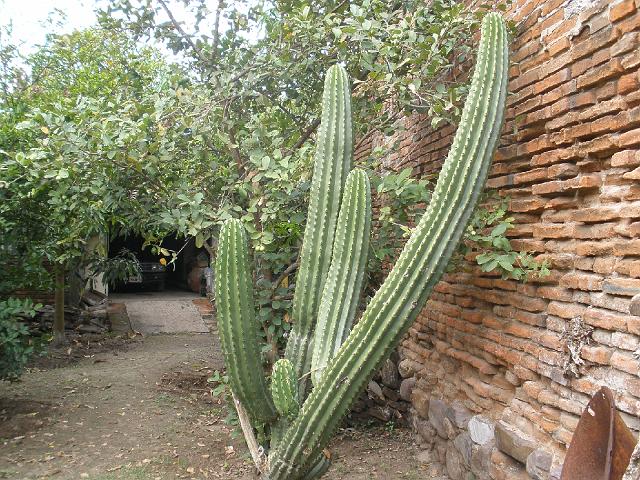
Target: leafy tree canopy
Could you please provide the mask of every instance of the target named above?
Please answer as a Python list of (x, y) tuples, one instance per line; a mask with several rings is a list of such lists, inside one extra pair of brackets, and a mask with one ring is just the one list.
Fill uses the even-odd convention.
[[(7, 44), (0, 51), (5, 76), (0, 107), (0, 233), (15, 252), (33, 260), (43, 255), (53, 263), (69, 265), (82, 259), (90, 236), (130, 232), (140, 233), (163, 254), (162, 238), (172, 230), (207, 247), (213, 255), (217, 226), (228, 217), (240, 218), (248, 229), (255, 253), (259, 314), (271, 353), (288, 330), (291, 289), (286, 276), (294, 272), (305, 216), (314, 135), (319, 125), (319, 109), (324, 71), (337, 61), (345, 65), (353, 80), (353, 118), (359, 145), (381, 131), (387, 140), (359, 162), (371, 172), (378, 192), (391, 200), (381, 215), (382, 228), (373, 245), (373, 270), (395, 253), (394, 243), (420, 211), (408, 206), (428, 200), (428, 183), (411, 179), (408, 172), (391, 172), (378, 179), (381, 158), (395, 149), (402, 116), (416, 112), (427, 113), (434, 123), (455, 122), (467, 88), (465, 67), (470, 59), (473, 36), (485, 11), (505, 5), (476, 5), (472, 8), (453, 0), (387, 2), (380, 0), (325, 2), (275, 1), (219, 1), (211, 11), (206, 1), (112, 0), (99, 15), (98, 27), (69, 35), (50, 35), (46, 45), (25, 60), (29, 73), (11, 66), (17, 51)], [(484, 262), (510, 275), (505, 265), (519, 261), (506, 242), (490, 240), (510, 255)], [(144, 39), (174, 52), (176, 62), (167, 61), (156, 48), (142, 47)]]

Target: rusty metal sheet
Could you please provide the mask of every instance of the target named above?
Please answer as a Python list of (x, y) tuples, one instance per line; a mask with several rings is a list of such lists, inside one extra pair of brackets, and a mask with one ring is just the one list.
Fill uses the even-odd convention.
[(636, 442), (632, 434), (616, 410), (612, 392), (606, 387), (602, 387), (593, 397), (583, 412), (566, 455), (560, 480), (621, 480), (629, 461)]

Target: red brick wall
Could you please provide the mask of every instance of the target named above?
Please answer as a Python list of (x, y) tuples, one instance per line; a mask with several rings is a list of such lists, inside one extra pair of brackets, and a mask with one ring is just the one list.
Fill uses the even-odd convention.
[[(405, 391), (413, 386), (414, 427), (434, 449), (452, 479), (465, 478), (470, 470), (478, 478), (556, 478), (580, 414), (590, 397), (602, 384), (610, 387), (625, 421), (636, 433), (640, 428), (640, 362), (634, 353), (640, 346), (640, 316), (634, 295), (640, 293), (640, 130), (640, 0), (517, 0), (507, 16), (517, 23), (517, 35), (512, 44), (507, 122), (487, 185), (510, 197), (510, 209), (518, 225), (509, 233), (514, 247), (534, 252), (551, 262), (552, 274), (543, 280), (525, 284), (474, 271), (448, 275), (439, 283), (429, 303), (400, 348)], [(408, 118), (398, 153), (387, 160), (393, 166), (412, 166), (417, 175), (438, 172), (449, 145), (451, 128), (433, 132), (426, 118)], [(567, 357), (564, 331), (576, 317), (593, 330), (591, 343), (580, 351), (585, 362), (580, 379), (566, 376), (562, 368)], [(365, 155), (371, 144), (363, 146), (358, 155)]]

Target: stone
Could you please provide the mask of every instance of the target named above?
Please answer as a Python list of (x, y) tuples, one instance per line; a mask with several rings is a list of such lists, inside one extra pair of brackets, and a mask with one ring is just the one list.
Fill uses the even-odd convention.
[(416, 383), (415, 377), (411, 377), (402, 380), (399, 390), (400, 396), (403, 400), (407, 401), (411, 401), (411, 394)]
[(517, 387), (521, 385), (522, 383), (521, 379), (518, 378), (515, 374), (510, 371), (506, 371), (505, 374), (505, 378), (508, 382)]
[(553, 461), (553, 455), (549, 452), (541, 448), (537, 448), (528, 455), (526, 462), (526, 470), (532, 480), (548, 480), (550, 471)]
[(400, 377), (396, 363), (389, 359), (387, 359), (384, 363), (380, 372), (382, 384), (392, 389), (397, 389), (400, 385)]
[(383, 396), (384, 395), (387, 401), (392, 402), (397, 402), (400, 398), (398, 391), (390, 388), (386, 386), (386, 385), (382, 387)]
[(503, 421), (499, 421), (495, 427), (495, 431), (496, 447), (502, 452), (524, 464), (527, 462), (527, 458), (536, 448), (536, 444), (534, 440), (524, 434), (519, 430)]
[(471, 463), (472, 451), (474, 444), (468, 432), (463, 432), (456, 436), (453, 442), (454, 445), (462, 457), (463, 462), (465, 466), (469, 467)]
[(428, 417), (430, 422), (436, 430), (439, 436), (445, 439), (449, 437), (449, 433), (447, 428), (445, 424), (446, 419), (446, 412), (449, 406), (441, 400), (433, 398), (430, 399), (429, 406), (429, 413)]
[(492, 450), (489, 472), (490, 477), (494, 480), (530, 480), (530, 479), (522, 464), (516, 460), (500, 451), (497, 447)]
[(434, 454), (432, 450), (430, 449), (426, 449), (428, 450), (423, 450), (417, 453), (415, 458), (419, 463), (424, 464), (430, 464), (434, 462)]
[(629, 313), (632, 315), (640, 316), (640, 294), (638, 294), (632, 297), (629, 309)]
[(478, 476), (486, 476), (489, 472), (491, 461), (491, 456), (494, 445), (494, 441), (490, 441), (483, 445), (474, 444), (472, 447), (471, 462), (471, 471)]
[(562, 465), (554, 465), (551, 469), (549, 473), (548, 480), (560, 480), (562, 472)]
[(423, 391), (417, 388), (414, 388), (411, 395), (411, 402), (417, 414), (426, 419), (428, 418), (429, 406), (429, 395)]
[(475, 415), (468, 421), (468, 429), (471, 439), (476, 443), (482, 445), (486, 444), (494, 439), (494, 424), (488, 419), (480, 415)]
[(437, 452), (438, 460), (439, 463), (444, 464), (446, 463), (446, 457), (447, 447), (446, 442), (438, 442), (436, 445), (435, 451)]
[(448, 476), (452, 480), (462, 480), (463, 476), (464, 470), (461, 464), (461, 455), (453, 448), (448, 448), (446, 452), (446, 459), (445, 463)]
[(470, 411), (463, 405), (459, 403), (455, 402), (447, 409), (446, 414), (447, 418), (452, 422), (454, 426), (460, 429), (466, 429), (470, 419), (472, 415)]
[(365, 402), (360, 399), (359, 399), (354, 402), (354, 403), (351, 409), (353, 413), (354, 412), (359, 413), (364, 411), (367, 407), (366, 402)]
[(399, 374), (404, 378), (413, 377), (417, 371), (417, 368), (420, 367), (417, 363), (407, 358), (399, 362), (398, 367)]
[(414, 415), (413, 422), (413, 427), (416, 432), (426, 443), (431, 444), (433, 443), (437, 434), (433, 427), (428, 421), (419, 419), (420, 418)]
[(383, 422), (387, 422), (391, 420), (393, 416), (393, 412), (390, 408), (383, 406), (375, 406), (367, 409), (367, 414), (372, 417), (379, 419)]
[(382, 391), (382, 389), (378, 383), (372, 380), (369, 383), (367, 387), (367, 392), (370, 398), (375, 401), (385, 402), (385, 397)]

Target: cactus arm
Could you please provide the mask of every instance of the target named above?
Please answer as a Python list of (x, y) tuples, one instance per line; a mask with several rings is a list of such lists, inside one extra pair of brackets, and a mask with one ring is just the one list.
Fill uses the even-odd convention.
[(221, 230), (218, 253), (216, 260), (216, 301), (219, 332), (227, 371), (233, 392), (244, 407), (253, 421), (267, 422), (277, 415), (268, 390), (260, 355), (253, 297), (253, 285), (248, 263), (248, 248), (245, 230), (240, 221), (234, 219), (225, 222)]
[(273, 366), (271, 382), (271, 391), (275, 407), (279, 414), (284, 417), (290, 419), (294, 418), (297, 414), (299, 410), (297, 380), (295, 370), (292, 363), (286, 359), (280, 359)]
[(371, 221), (371, 204), (369, 178), (363, 170), (354, 170), (348, 175), (336, 230), (331, 264), (320, 303), (317, 324), (314, 334), (311, 373), (314, 386), (318, 383), (322, 372), (331, 358), (333, 358), (351, 330), (357, 307), (365, 272), (369, 245)]
[(354, 400), (380, 363), (406, 332), (425, 304), (433, 287), (444, 271), (452, 253), (460, 239), (483, 187), (503, 124), (508, 70), (507, 34), (503, 19), (498, 14), (488, 14), (483, 21), (480, 49), (469, 95), (463, 111), (462, 119), (449, 154), (441, 172), (430, 205), (411, 236), (390, 274), (371, 302), (361, 319), (324, 372), (322, 380), (314, 389), (303, 406), (297, 418), (285, 433), (279, 446), (270, 456), (269, 480), (292, 480), (308, 469), (312, 460), (327, 443)]
[[(350, 92), (348, 76), (344, 68), (336, 65), (329, 69), (326, 76), (322, 104), (321, 124), (317, 144), (307, 221), (293, 303), (293, 315), (294, 325), (288, 340), (285, 356), (294, 364), (298, 378), (305, 379), (310, 367), (311, 353), (311, 342), (316, 321), (318, 305), (330, 264), (333, 239), (337, 220), (342, 188), (347, 174), (351, 168), (353, 144), (352, 135)], [(300, 391), (301, 398), (305, 395), (305, 383), (303, 379)]]

